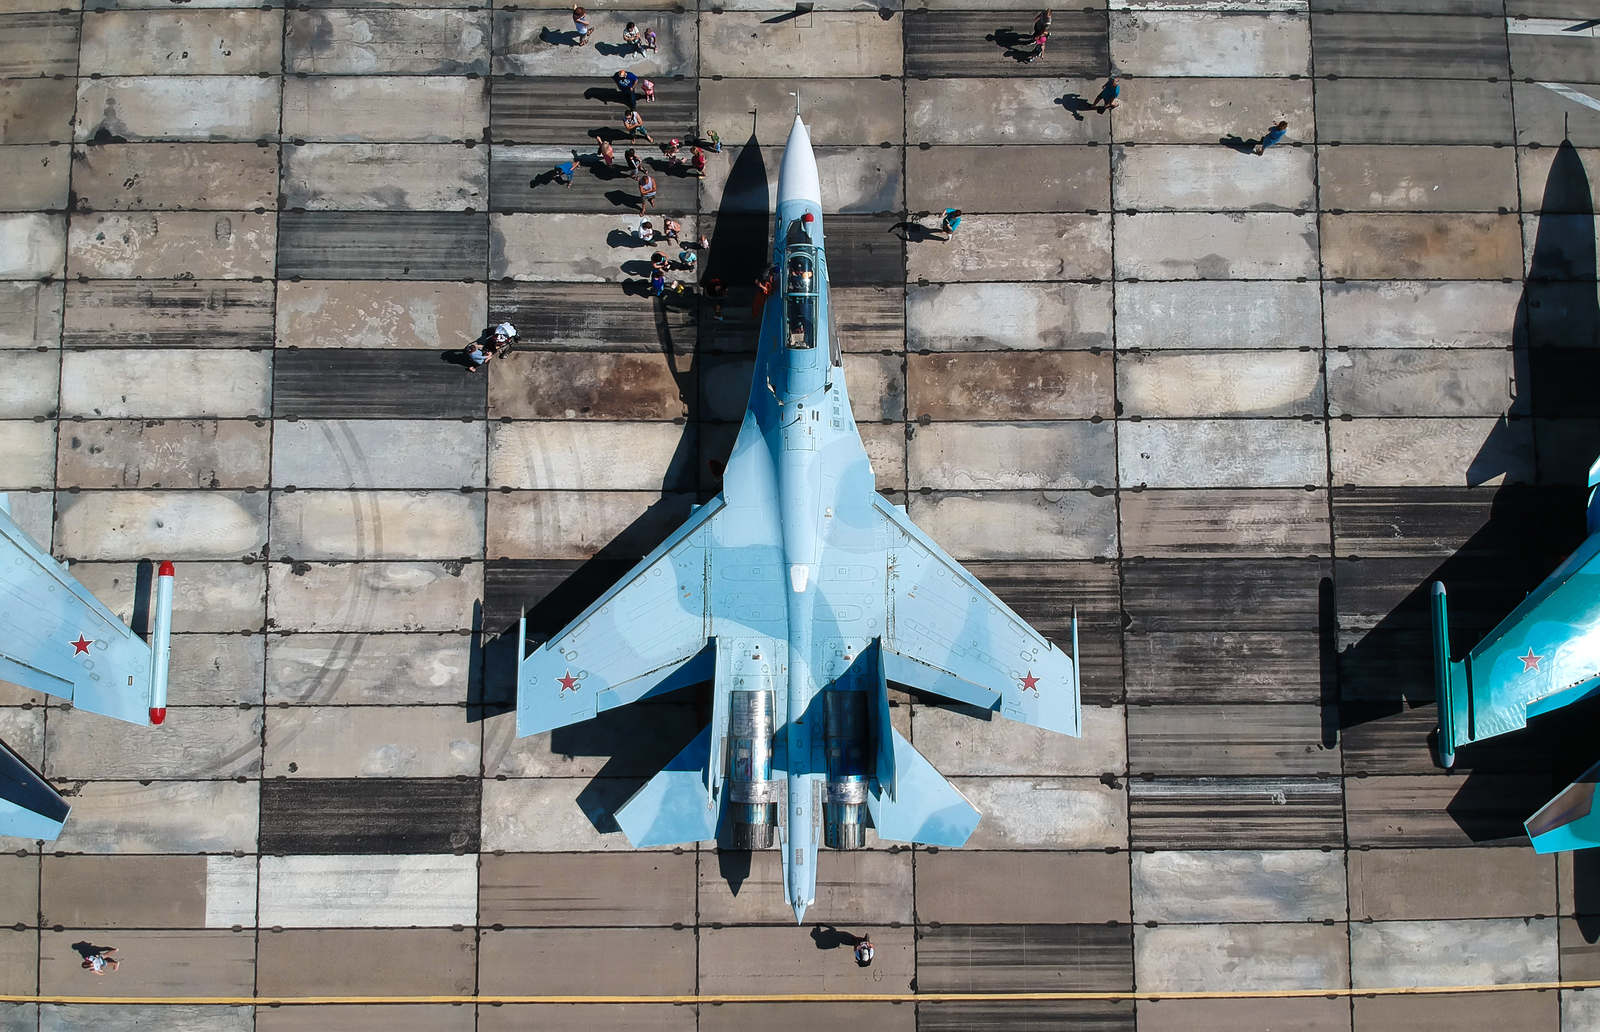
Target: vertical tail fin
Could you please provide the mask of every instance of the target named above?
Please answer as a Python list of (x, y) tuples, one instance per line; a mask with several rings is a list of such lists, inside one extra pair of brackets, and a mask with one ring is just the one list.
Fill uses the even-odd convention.
[(1442, 582), (1434, 582), (1431, 599), (1433, 643), (1438, 729), (1438, 747), (1440, 762), (1446, 768), (1453, 766), (1457, 746), (1472, 741), (1470, 723), (1470, 670), (1467, 662), (1451, 663), (1450, 651), (1447, 594)]

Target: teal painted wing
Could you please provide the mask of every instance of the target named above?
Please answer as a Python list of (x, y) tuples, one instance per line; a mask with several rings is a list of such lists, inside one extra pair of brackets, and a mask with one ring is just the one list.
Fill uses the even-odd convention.
[(1008, 718), (1072, 736), (1080, 735), (1081, 719), (1078, 671), (1075, 655), (1068, 655), (1042, 636), (910, 522), (905, 515), (880, 496), (875, 498), (879, 513), (893, 528), (887, 559), (889, 573), (883, 663), (888, 679), (988, 709), (996, 709)]
[(29, 839), (55, 840), (71, 808), (36, 770), (5, 744), (0, 741), (0, 835)]
[(37, 546), (0, 505), (0, 680), (73, 701), (74, 707), (143, 725), (150, 725), (153, 649), (67, 572), (66, 567)]
[(1448, 606), (1444, 587), (1436, 583), (1433, 596), (1435, 663), (1439, 705), (1441, 758), (1448, 767), (1458, 746), (1521, 729), (1530, 717), (1566, 706), (1600, 690), (1600, 534), (1589, 539), (1460, 662), (1451, 662), (1448, 655)]

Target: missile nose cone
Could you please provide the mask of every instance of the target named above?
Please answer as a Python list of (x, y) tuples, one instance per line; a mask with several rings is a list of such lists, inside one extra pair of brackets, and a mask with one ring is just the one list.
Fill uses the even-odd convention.
[(778, 190), (778, 205), (790, 200), (808, 201), (821, 208), (820, 183), (809, 134), (802, 120), (797, 116), (786, 145), (780, 168)]
[(159, 725), (163, 724), (166, 714), (166, 707), (157, 708), (153, 707), (148, 710), (152, 725)]
[(171, 577), (175, 576), (175, 572), (173, 564), (169, 561), (164, 560), (159, 564), (158, 573), (158, 577)]

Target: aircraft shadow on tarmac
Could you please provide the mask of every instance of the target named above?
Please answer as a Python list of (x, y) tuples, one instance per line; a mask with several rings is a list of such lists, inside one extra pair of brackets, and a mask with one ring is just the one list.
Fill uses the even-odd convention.
[[(1419, 734), (1434, 721), (1429, 599), (1432, 583), (1442, 580), (1450, 591), (1452, 653), (1458, 657), (1476, 644), (1585, 539), (1585, 484), (1588, 467), (1600, 453), (1600, 424), (1593, 401), (1600, 393), (1600, 305), (1596, 293), (1595, 210), (1588, 177), (1577, 150), (1565, 141), (1557, 151), (1546, 182), (1537, 233), (1516, 315), (1513, 342), (1515, 399), (1467, 470), (1466, 484), (1478, 487), (1503, 474), (1508, 482), (1494, 492), (1488, 520), (1453, 554), (1429, 572), (1355, 644), (1338, 652), (1334, 591), (1326, 581), (1322, 595), (1323, 703), (1337, 705), (1342, 730), (1396, 717)], [(1600, 700), (1591, 700), (1533, 721), (1522, 731), (1462, 747), (1454, 768), (1470, 772), (1446, 809), (1465, 835), (1474, 842), (1522, 839), (1524, 820), (1600, 758)], [(1600, 933), (1600, 850), (1576, 853), (1578, 907), (1596, 915), (1583, 929), (1592, 943)], [(1423, 706), (1427, 723), (1403, 716)], [(1340, 562), (1358, 580), (1360, 563)], [(1342, 584), (1339, 594), (1349, 601), (1350, 587)]]

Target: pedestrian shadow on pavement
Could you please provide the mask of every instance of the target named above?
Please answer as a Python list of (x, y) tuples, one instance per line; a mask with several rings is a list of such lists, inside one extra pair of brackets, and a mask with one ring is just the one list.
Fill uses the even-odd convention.
[(592, 87), (585, 90), (583, 97), (587, 100), (598, 100), (607, 104), (616, 104), (628, 106), (628, 97), (620, 89), (605, 87)]
[(110, 949), (110, 947), (99, 946), (87, 941), (81, 941), (71, 944), (70, 948), (77, 952), (84, 960), (88, 960), (92, 957), (98, 955), (103, 951)]
[(1257, 139), (1245, 139), (1236, 134), (1231, 134), (1218, 140), (1220, 145), (1245, 154), (1253, 154), (1255, 146), (1261, 141)]
[(907, 243), (934, 242), (944, 242), (949, 238), (938, 235), (940, 231), (923, 224), (920, 220), (928, 217), (933, 213), (926, 211), (909, 214), (909, 218), (890, 226), (888, 231), (897, 235)]
[(578, 47), (580, 37), (575, 29), (563, 31), (550, 29), (549, 27), (542, 27), (540, 31), (540, 38), (542, 42), (552, 45)]
[(818, 950), (832, 950), (844, 947), (853, 948), (861, 942), (864, 937), (838, 930), (835, 926), (818, 924), (811, 930), (810, 935)]
[(1077, 93), (1069, 93), (1056, 99), (1055, 103), (1059, 105), (1077, 121), (1084, 121), (1083, 112), (1093, 110), (1094, 104)]

